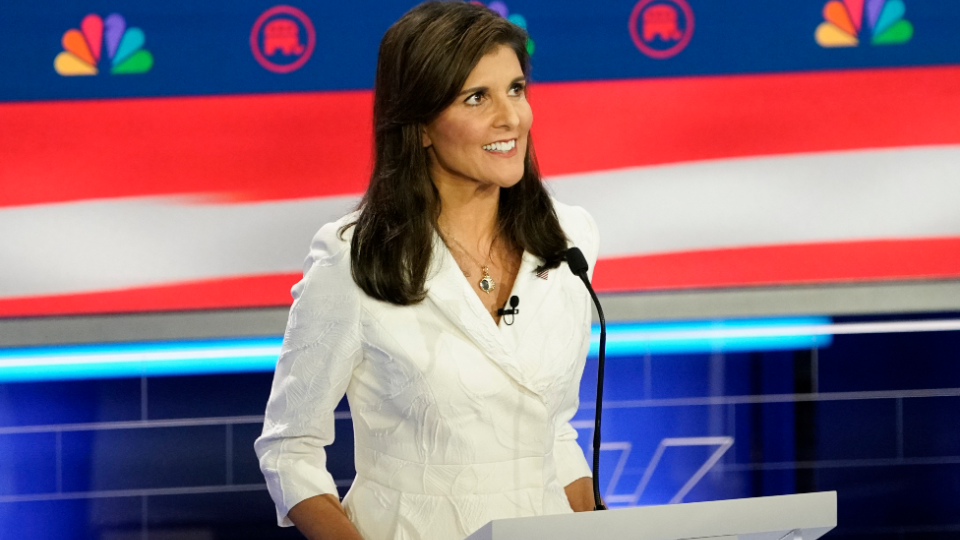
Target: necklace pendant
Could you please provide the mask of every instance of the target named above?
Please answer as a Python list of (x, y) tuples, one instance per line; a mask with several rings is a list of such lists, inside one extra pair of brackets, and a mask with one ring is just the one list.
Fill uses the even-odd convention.
[(479, 284), (481, 290), (486, 293), (490, 293), (494, 291), (496, 287), (496, 284), (492, 277), (490, 276), (488, 271), (488, 267), (484, 266), (482, 269), (483, 274)]

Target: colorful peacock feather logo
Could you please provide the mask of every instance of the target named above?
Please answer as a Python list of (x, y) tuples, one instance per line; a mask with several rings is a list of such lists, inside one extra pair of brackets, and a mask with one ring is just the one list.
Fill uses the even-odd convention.
[(125, 19), (120, 14), (114, 13), (102, 19), (97, 14), (90, 14), (83, 18), (79, 29), (71, 29), (64, 33), (62, 40), (64, 51), (58, 54), (54, 62), (55, 71), (63, 76), (97, 75), (99, 71), (98, 66), (104, 51), (109, 59), (111, 74), (130, 74), (149, 72), (153, 64), (153, 57), (149, 51), (143, 49), (145, 33), (140, 28), (127, 28)]
[[(510, 13), (505, 3), (499, 0), (494, 0), (485, 6), (526, 31), (527, 29), (527, 23), (525, 17), (518, 13)], [(535, 45), (532, 39), (528, 36), (526, 47), (528, 54), (533, 55), (535, 49)], [(481, 1), (473, 0), (471, 4), (484, 5)]]
[(872, 45), (902, 44), (909, 41), (913, 35), (913, 25), (903, 18), (906, 10), (903, 0), (831, 0), (824, 6), (823, 13), (825, 21), (818, 26), (815, 33), (815, 39), (821, 47), (854, 47), (860, 44), (861, 36), (867, 37), (863, 30), (864, 22), (870, 28), (869, 35)]

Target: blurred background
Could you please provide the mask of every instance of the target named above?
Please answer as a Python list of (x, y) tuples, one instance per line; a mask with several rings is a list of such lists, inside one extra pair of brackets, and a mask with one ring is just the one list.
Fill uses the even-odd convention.
[[(529, 31), (536, 151), (549, 188), (558, 200), (587, 208), (599, 224), (603, 244), (593, 280), (611, 323), (604, 412), (601, 487), (610, 506), (660, 504), (831, 490), (839, 493), (839, 525), (831, 537), (884, 539), (960, 537), (960, 109), (960, 4), (953, 0), (799, 0), (794, 2), (681, 0), (509, 0), (488, 6)], [(372, 88), (377, 48), (384, 30), (416, 2), (345, 2), (55, 0), (0, 3), (0, 8), (0, 223), (0, 539), (198, 539), (298, 538), (296, 530), (279, 528), (254, 453), (293, 286), (315, 230), (354, 208), (370, 170)], [(344, 494), (353, 477), (350, 411), (343, 402), (328, 464)], [(592, 356), (584, 376), (576, 426), (585, 452), (590, 452), (597, 366)]]

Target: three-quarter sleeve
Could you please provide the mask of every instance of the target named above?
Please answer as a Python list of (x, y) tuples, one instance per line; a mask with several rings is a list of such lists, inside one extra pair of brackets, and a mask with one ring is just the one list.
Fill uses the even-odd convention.
[(362, 359), (360, 332), (360, 292), (351, 279), (348, 243), (338, 237), (338, 222), (323, 227), (315, 237), (305, 264), (304, 278), (292, 289), (293, 301), (267, 407), (262, 435), (255, 441), (255, 449), (271, 496), (277, 507), (278, 523), (282, 526), (294, 525), (287, 516), (290, 509), (303, 500), (321, 494), (338, 494), (335, 481), (327, 469), (325, 447), (334, 441), (334, 410), (345, 393), (355, 368)]
[[(592, 471), (580, 446), (577, 441), (577, 432), (570, 422), (579, 408), (579, 392), (582, 373), (582, 368), (566, 390), (557, 418), (556, 435), (554, 450), (557, 467), (557, 477), (562, 486), (566, 486), (579, 478), (592, 477)], [(581, 249), (588, 264), (588, 277), (592, 278), (599, 252), (599, 232), (595, 221), (587, 211), (579, 207), (574, 207), (583, 219), (575, 225), (575, 231), (570, 231), (570, 239)], [(588, 319), (585, 323), (585, 335), (578, 357), (584, 361), (589, 352), (590, 342), (590, 323)]]

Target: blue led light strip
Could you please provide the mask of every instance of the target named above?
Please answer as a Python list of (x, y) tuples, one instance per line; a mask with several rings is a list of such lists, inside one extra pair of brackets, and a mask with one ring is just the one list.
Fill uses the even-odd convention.
[[(0, 382), (13, 382), (179, 375), (191, 375), (273, 371), (283, 339), (279, 337), (264, 338), (240, 338), (216, 340), (32, 347), (0, 350)], [(830, 319), (826, 317), (805, 317), (750, 320), (658, 323), (612, 323), (608, 325), (608, 357), (641, 356), (647, 354), (669, 354), (798, 349), (828, 346), (831, 342)], [(591, 355), (597, 354), (599, 328), (593, 327)]]
[[(794, 350), (829, 346), (832, 342), (832, 321), (828, 316), (799, 317), (740, 320), (667, 322), (659, 323), (628, 323), (608, 324), (607, 356), (611, 357), (640, 356), (647, 354), (686, 354), (724, 352), (739, 352), (781, 350)], [(590, 355), (597, 356), (599, 347), (599, 325), (593, 326)]]
[(282, 337), (195, 341), (159, 342), (58, 347), (36, 347), (0, 350), (0, 382), (112, 378), (273, 371), (279, 354)]

